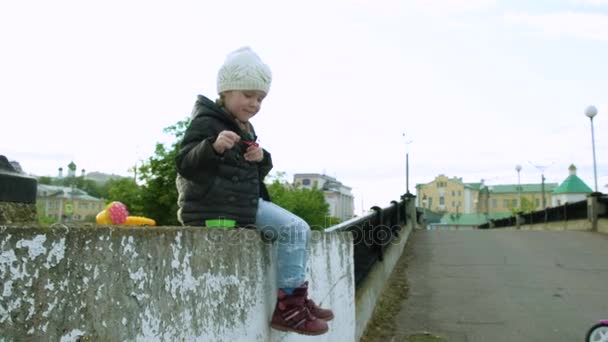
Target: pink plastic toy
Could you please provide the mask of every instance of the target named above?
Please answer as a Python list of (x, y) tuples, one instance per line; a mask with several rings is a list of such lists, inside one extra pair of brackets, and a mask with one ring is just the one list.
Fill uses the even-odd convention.
[(110, 221), (114, 224), (124, 224), (129, 216), (129, 213), (126, 207), (123, 203), (115, 201), (109, 204), (107, 208), (107, 214)]

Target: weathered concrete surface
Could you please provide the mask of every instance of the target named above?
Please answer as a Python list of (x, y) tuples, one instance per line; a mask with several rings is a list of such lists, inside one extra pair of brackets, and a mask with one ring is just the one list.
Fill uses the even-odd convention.
[(27, 203), (5, 202), (0, 201), (0, 224), (30, 223), (35, 223), (37, 219), (36, 212), (36, 205), (31, 203)]
[[(537, 230), (539, 231), (544, 230), (563, 231), (567, 230), (576, 231), (592, 231), (592, 224), (590, 220), (586, 219), (581, 219), (579, 220), (559, 221), (553, 222), (533, 224), (524, 224), (517, 228), (516, 226), (496, 228), (502, 230), (514, 230), (518, 229), (523, 230)], [(599, 218), (597, 222), (598, 231), (599, 233), (608, 234), (608, 219), (604, 218)]]
[(391, 243), (384, 254), (384, 261), (376, 263), (366, 278), (360, 286), (356, 294), (356, 317), (357, 323), (356, 340), (360, 339), (373, 315), (376, 305), (384, 290), (385, 286), (393, 271), (395, 265), (402, 255), (406, 243), (411, 231), (411, 226), (404, 226), (401, 231), (398, 238)]
[(398, 236), (391, 243), (384, 252), (383, 261), (375, 263), (365, 280), (360, 285), (356, 293), (356, 321), (357, 325), (356, 334), (356, 341), (360, 340), (373, 316), (379, 301), (392, 274), (397, 263), (400, 259), (411, 232), (418, 224), (416, 216), (415, 196), (410, 196), (406, 195), (408, 199), (404, 214), (407, 215), (407, 225), (402, 226)]
[[(268, 324), (276, 299), (274, 257), (272, 245), (261, 241), (259, 234), (250, 230), (210, 230), (198, 228), (158, 228), (64, 227), (32, 228), (0, 227), (0, 340), (7, 341), (17, 340), (74, 341), (80, 338), (104, 341), (301, 341), (310, 339), (301, 335), (281, 333), (270, 329)], [(314, 233), (309, 250), (310, 260), (308, 269), (311, 298), (335, 310), (336, 317), (330, 324), (330, 332), (314, 341), (355, 340), (354, 283), (352, 239), (349, 233)]]
[(522, 231), (497, 229), (470, 231), (414, 231), (405, 252), (408, 259), (407, 277), (410, 285), (408, 299), (395, 319), (399, 337), (426, 331), (445, 337), (449, 342), (520, 341), (582, 341), (589, 326), (608, 313), (608, 236), (592, 232), (574, 231)]
[(606, 234), (608, 234), (608, 219), (603, 218), (598, 220), (598, 232)]
[(525, 230), (557, 230), (555, 231), (564, 230), (577, 230), (581, 231), (586, 230), (591, 230), (591, 222), (586, 219), (581, 219), (577, 220), (560, 221), (543, 223), (533, 224), (524, 224), (520, 226), (520, 229)]

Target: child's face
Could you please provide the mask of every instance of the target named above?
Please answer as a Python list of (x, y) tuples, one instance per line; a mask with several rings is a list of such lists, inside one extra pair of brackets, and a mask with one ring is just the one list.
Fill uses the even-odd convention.
[(256, 90), (235, 91), (228, 91), (224, 93), (224, 101), (226, 109), (236, 117), (240, 122), (246, 122), (256, 114), (260, 110), (262, 101), (263, 101), (266, 95), (264, 92)]

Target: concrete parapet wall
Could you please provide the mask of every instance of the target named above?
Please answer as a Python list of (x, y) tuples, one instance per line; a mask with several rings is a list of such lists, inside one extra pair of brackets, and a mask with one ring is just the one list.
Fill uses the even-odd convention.
[[(532, 225), (526, 224), (521, 225), (519, 229), (524, 230), (555, 230), (553, 231), (567, 230), (592, 231), (592, 226), (591, 222), (587, 219), (577, 220), (561, 221), (545, 223), (533, 224)], [(604, 218), (600, 218), (597, 225), (599, 233), (608, 234), (608, 219)], [(496, 229), (518, 229), (515, 225), (510, 227), (502, 227)]]
[(606, 234), (608, 234), (608, 219), (603, 218), (598, 220), (598, 232)]
[(401, 256), (412, 229), (410, 224), (402, 228), (397, 239), (393, 240), (387, 248), (383, 257), (383, 261), (375, 264), (369, 274), (359, 287), (356, 294), (356, 340), (358, 341), (364, 333), (368, 323), (372, 317), (377, 303), (383, 292), (386, 284), (392, 273), (396, 264)]
[(591, 222), (586, 219), (582, 219), (578, 220), (560, 221), (543, 223), (533, 224), (524, 224), (520, 226), (520, 229), (525, 230), (591, 230)]
[(384, 252), (382, 262), (376, 262), (367, 276), (357, 289), (356, 298), (356, 340), (358, 341), (362, 336), (368, 324), (372, 317), (377, 304), (394, 269), (397, 263), (401, 257), (411, 232), (415, 227), (419, 226), (415, 203), (415, 196), (409, 196), (404, 213), (407, 217), (407, 224), (402, 227), (398, 235), (387, 247)]
[[(290, 333), (283, 333), (269, 329), (269, 322), (276, 299), (274, 246), (261, 240), (257, 232), (249, 230), (211, 230), (199, 228), (169, 227), (140, 228), (96, 227), (62, 227), (53, 228), (17, 227), (0, 227), (0, 341), (26, 340), (65, 341), (87, 340), (98, 341), (304, 341), (312, 338)], [(355, 297), (352, 236), (348, 233), (327, 233), (313, 232), (309, 252), (308, 276), (311, 298), (334, 310), (336, 317), (330, 324), (330, 332), (313, 339), (317, 341), (355, 341)]]

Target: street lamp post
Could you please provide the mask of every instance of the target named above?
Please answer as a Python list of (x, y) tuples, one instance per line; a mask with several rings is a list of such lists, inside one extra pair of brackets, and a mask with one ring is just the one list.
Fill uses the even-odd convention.
[[(408, 145), (414, 141), (410, 140), (405, 142), (406, 148), (406, 194), (409, 194), (409, 154)], [(404, 133), (402, 135), (405, 139), (405, 133)]]
[(553, 165), (553, 162), (549, 165), (544, 166), (538, 165), (533, 164), (532, 162), (528, 161), (531, 165), (537, 168), (541, 173), (541, 186), (542, 198), (542, 202), (543, 210), (547, 209), (546, 208), (545, 189), (545, 182), (546, 178), (544, 176), (544, 172), (549, 166)]
[(593, 118), (597, 115), (597, 111), (596, 107), (592, 106), (590, 106), (585, 110), (585, 115), (590, 118), (591, 122), (592, 147), (593, 155), (594, 178), (595, 190), (595, 192), (598, 192), (597, 178), (596, 161), (595, 148), (594, 139), (594, 135)]
[(543, 210), (547, 209), (546, 208), (546, 204), (545, 189), (545, 183), (546, 177), (545, 179), (544, 174), (545, 173), (541, 174), (541, 184), (542, 200)]
[(521, 191), (520, 178), (520, 172), (522, 168), (522, 166), (517, 164), (515, 169), (516, 169), (518, 176), (518, 188), (517, 186), (518, 192), (518, 198), (520, 211), (521, 211), (522, 205)]

